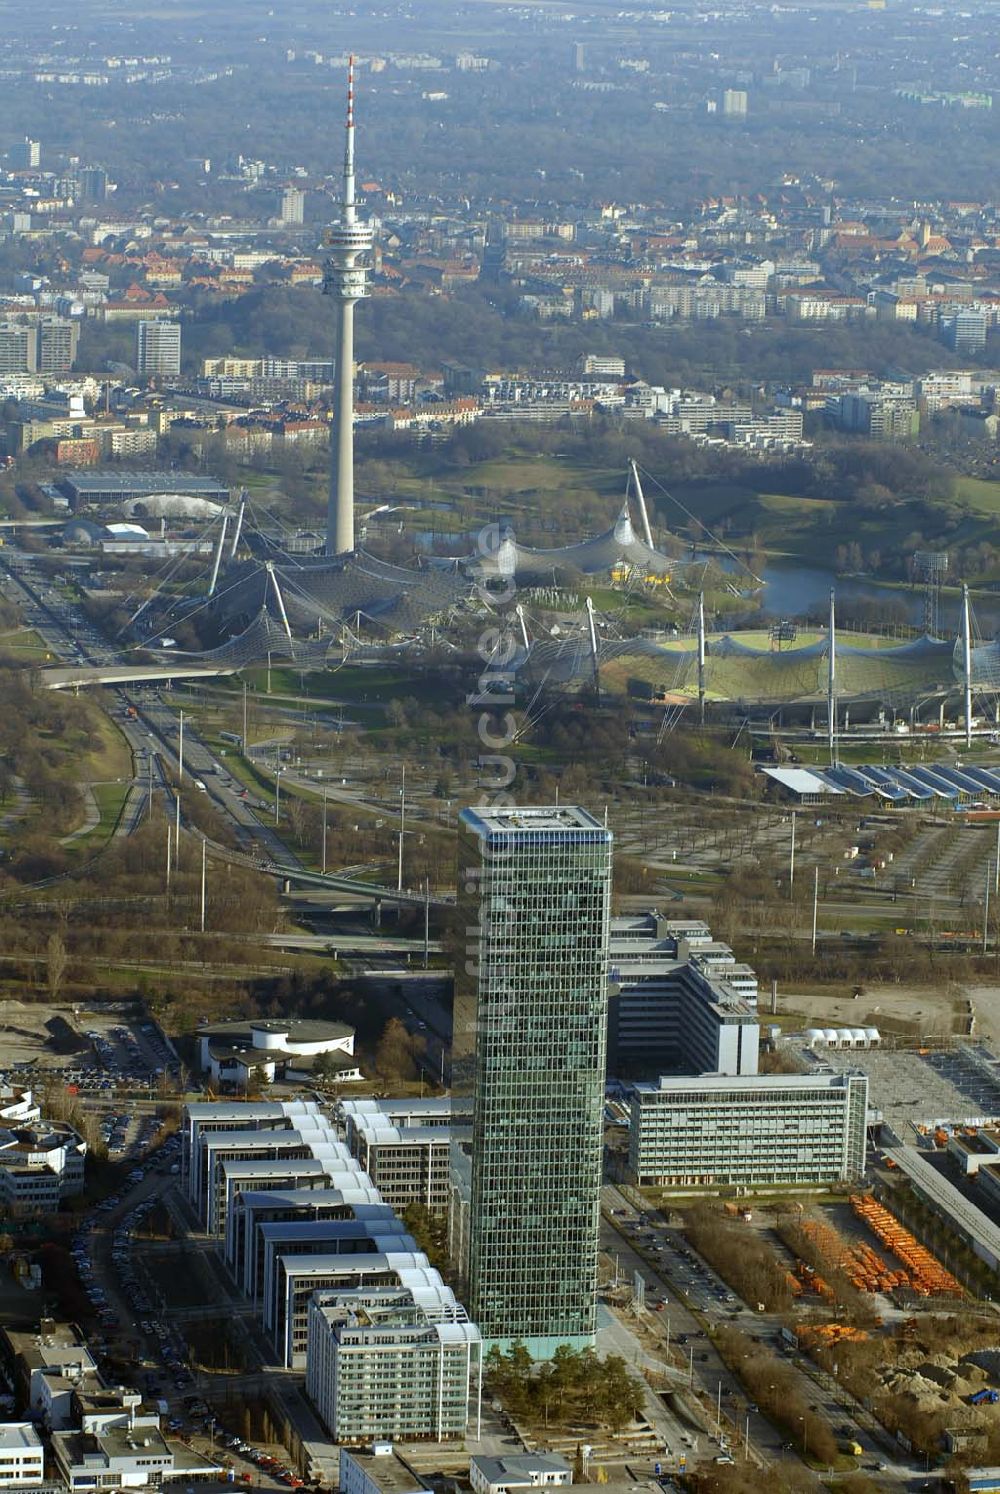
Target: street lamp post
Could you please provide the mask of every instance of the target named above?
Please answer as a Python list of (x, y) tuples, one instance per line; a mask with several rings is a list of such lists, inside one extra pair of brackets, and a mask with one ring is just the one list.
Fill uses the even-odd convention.
[(274, 822), (276, 826), (280, 823), (280, 778), (283, 770), (281, 766), (277, 766), (275, 770), (275, 813)]

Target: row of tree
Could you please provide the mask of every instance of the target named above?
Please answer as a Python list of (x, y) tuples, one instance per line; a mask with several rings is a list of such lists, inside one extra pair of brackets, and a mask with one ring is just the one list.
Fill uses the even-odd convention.
[(694, 1249), (709, 1262), (723, 1279), (730, 1284), (743, 1300), (751, 1304), (762, 1303), (768, 1312), (786, 1312), (792, 1310), (793, 1298), (787, 1273), (765, 1241), (743, 1224), (732, 1222), (710, 1203), (697, 1204), (686, 1216), (685, 1231)]
[(835, 1461), (838, 1449), (835, 1435), (825, 1418), (813, 1411), (801, 1393), (798, 1379), (792, 1367), (761, 1343), (733, 1327), (722, 1326), (715, 1335), (715, 1345), (722, 1358), (737, 1375), (765, 1418), (783, 1431), (807, 1459), (828, 1466)]

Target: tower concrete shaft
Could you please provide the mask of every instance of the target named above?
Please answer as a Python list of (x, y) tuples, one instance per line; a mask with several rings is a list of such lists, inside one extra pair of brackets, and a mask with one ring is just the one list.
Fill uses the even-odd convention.
[(329, 555), (347, 554), (354, 551), (353, 391), (353, 331), (355, 302), (368, 296), (367, 268), (357, 264), (358, 257), (371, 249), (373, 235), (369, 223), (357, 221), (355, 200), (354, 139), (354, 58), (349, 65), (343, 189), (340, 222), (328, 228), (325, 239), (329, 253), (324, 268), (323, 292), (337, 299), (337, 315), (330, 481), (325, 552)]

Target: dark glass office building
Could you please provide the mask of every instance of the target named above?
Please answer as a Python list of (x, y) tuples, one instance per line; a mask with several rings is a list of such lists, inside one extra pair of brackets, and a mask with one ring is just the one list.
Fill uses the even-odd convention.
[(560, 1342), (582, 1346), (593, 1341), (602, 1165), (602, 1133), (607, 1017), (607, 969), (612, 853), (611, 833), (582, 808), (561, 806), (464, 810), (461, 816), (458, 902), (463, 949), (456, 974), (453, 1092), (473, 1099), (472, 1143), (455, 1142), (451, 1244), (463, 1262), (469, 1310), (487, 1342), (523, 1341), (536, 1357), (548, 1356)]

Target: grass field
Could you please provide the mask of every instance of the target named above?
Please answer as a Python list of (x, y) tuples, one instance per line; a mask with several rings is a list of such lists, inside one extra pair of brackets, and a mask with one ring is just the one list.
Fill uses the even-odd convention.
[[(1000, 509), (1000, 483), (965, 476), (956, 480), (956, 496), (968, 509), (956, 530), (953, 513), (942, 507), (939, 519), (922, 505), (919, 516), (905, 500), (873, 512), (846, 501), (756, 490), (748, 482), (666, 483), (667, 493), (647, 482), (646, 495), (652, 514), (671, 529), (690, 538), (701, 523), (709, 530), (728, 520), (728, 541), (737, 551), (744, 547), (815, 563), (823, 557), (832, 562), (832, 551), (847, 535), (867, 548), (898, 548), (918, 527), (928, 541), (946, 538), (952, 544), (991, 538)], [(443, 466), (431, 476), (400, 477), (400, 493), (415, 498), (442, 498), (483, 508), (516, 522), (519, 514), (558, 525), (564, 513), (567, 529), (575, 538), (578, 515), (587, 514), (595, 533), (612, 522), (625, 494), (624, 474), (617, 468), (592, 467), (546, 455), (528, 457), (517, 455), (467, 467)], [(558, 498), (561, 514), (552, 507)]]
[(243, 671), (247, 680), (257, 693), (257, 704), (265, 706), (270, 698), (278, 696), (305, 698), (319, 706), (324, 701), (332, 708), (342, 700), (355, 706), (367, 704), (383, 704), (391, 698), (413, 694), (416, 685), (412, 672), (403, 668), (383, 667), (345, 667), (338, 670), (325, 670), (311, 673), (276, 665), (270, 669), (271, 697), (267, 694), (268, 668), (259, 666)]
[(98, 738), (98, 745), (81, 760), (77, 777), (82, 781), (88, 781), (99, 785), (107, 780), (119, 778), (131, 779), (133, 768), (131, 751), (124, 737), (112, 719), (94, 703), (88, 702), (92, 718), (91, 726), (93, 734)]
[(983, 516), (995, 518), (1000, 514), (1000, 482), (968, 477), (961, 477), (956, 480), (957, 495)]
[(100, 841), (110, 836), (116, 825), (130, 790), (130, 783), (107, 782), (94, 784), (92, 790), (101, 815), (100, 822), (87, 836), (81, 837), (81, 841)]
[(42, 664), (52, 661), (52, 655), (43, 640), (34, 630), (16, 629), (9, 632), (0, 633), (0, 654), (9, 655), (11, 659), (19, 663)]

